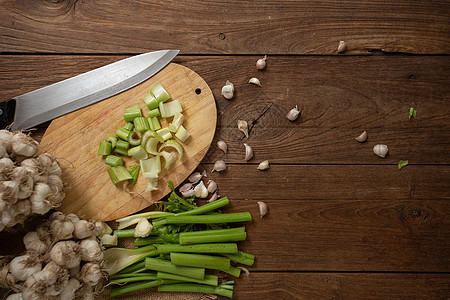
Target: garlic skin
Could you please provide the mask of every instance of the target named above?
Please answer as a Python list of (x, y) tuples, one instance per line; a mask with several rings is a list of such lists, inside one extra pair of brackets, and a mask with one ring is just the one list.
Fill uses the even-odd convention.
[(269, 161), (267, 160), (262, 161), (258, 166), (257, 169), (260, 170), (265, 170), (269, 168), (270, 167), (269, 165)]
[(347, 43), (344, 41), (342, 39), (339, 43), (337, 50), (338, 53), (341, 53), (345, 51), (347, 47)]
[(249, 161), (253, 156), (253, 151), (252, 149), (248, 144), (244, 143), (245, 149), (245, 161)]
[(291, 121), (295, 121), (298, 117), (300, 113), (299, 109), (298, 111), (298, 107), (297, 105), (292, 109), (290, 110), (286, 116), (287, 119)]
[(251, 84), (258, 85), (256, 86), (262, 87), (262, 86), (259, 79), (258, 78), (254, 78), (254, 77), (250, 79), (248, 83)]
[(266, 203), (261, 201), (258, 201), (257, 203), (259, 208), (260, 216), (260, 218), (262, 218), (266, 215), (268, 211), (268, 207)]
[(223, 160), (219, 160), (215, 162), (212, 172), (216, 171), (219, 172), (226, 170), (226, 165), (224, 161)]
[(218, 141), (217, 144), (218, 148), (224, 152), (226, 155), (227, 153), (227, 144), (223, 141)]
[(229, 100), (233, 98), (234, 94), (234, 86), (231, 82), (227, 80), (225, 86), (222, 87), (221, 95), (226, 99)]
[(376, 155), (380, 157), (385, 158), (389, 151), (387, 146), (383, 144), (378, 144), (373, 147), (373, 151)]
[(367, 133), (368, 132), (364, 131), (356, 138), (357, 141), (361, 143), (366, 141), (368, 137)]
[(266, 63), (267, 55), (266, 55), (262, 58), (257, 60), (256, 65), (256, 69), (258, 70), (262, 70), (266, 67)]
[(238, 120), (237, 125), (239, 130), (245, 134), (246, 138), (250, 137), (249, 136), (248, 129), (248, 123), (244, 120)]

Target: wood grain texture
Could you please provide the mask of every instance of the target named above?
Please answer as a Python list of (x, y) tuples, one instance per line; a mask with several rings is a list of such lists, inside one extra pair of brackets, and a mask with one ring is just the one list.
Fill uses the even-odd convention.
[[(104, 221), (120, 218), (136, 212), (154, 203), (169, 193), (170, 189), (166, 183), (169, 179), (176, 186), (188, 177), (204, 157), (214, 136), (217, 116), (214, 98), (206, 82), (192, 70), (177, 64), (171, 63), (155, 75), (137, 86), (107, 99), (58, 118), (52, 121), (41, 141), (41, 147), (47, 152), (60, 159), (60, 164), (63, 171), (62, 177), (69, 183), (63, 201), (58, 209), (65, 213), (75, 213), (88, 219), (94, 218)], [(123, 117), (126, 108), (138, 105), (146, 117), (148, 109), (142, 100), (156, 81), (161, 83), (173, 99), (179, 99), (185, 118), (183, 125), (192, 136), (185, 142), (180, 142), (184, 151), (182, 158), (174, 163), (168, 170), (163, 167), (159, 179), (158, 190), (146, 193), (147, 181), (143, 176), (139, 176), (135, 185), (129, 187), (130, 192), (112, 184), (106, 170), (111, 168), (104, 163), (104, 157), (97, 156), (98, 144), (108, 136), (114, 135), (117, 129), (125, 124)], [(124, 158), (126, 168), (137, 163), (132, 158)], [(161, 120), (161, 126), (167, 126), (168, 120)]]
[[(395, 164), (400, 160), (408, 159), (411, 164), (450, 164), (450, 105), (450, 63), (446, 57), (434, 56), (332, 57), (269, 57), (267, 69), (258, 73), (254, 67), (257, 57), (179, 56), (174, 60), (198, 72), (209, 84), (215, 97), (219, 113), (218, 126), (214, 141), (225, 140), (229, 145), (228, 162), (243, 163), (243, 142), (248, 142), (254, 149), (255, 157), (253, 161), (268, 159), (273, 163), (306, 164)], [(9, 55), (0, 57), (0, 98), (7, 99), (120, 59), (123, 56), (22, 56)], [(232, 81), (236, 87), (236, 97), (229, 102), (219, 94), (226, 80)], [(381, 159), (372, 154), (372, 147), (380, 142), (389, 145), (390, 153), (386, 159)], [(246, 119), (252, 128), (249, 140), (245, 139), (236, 125), (238, 119)], [(286, 113), (297, 104), (303, 115), (295, 122), (289, 122), (285, 117)], [(222, 153), (214, 146), (205, 159), (208, 163), (224, 157)], [(369, 131), (369, 140), (363, 144), (357, 143), (354, 138), (364, 130)], [(250, 76), (258, 76), (263, 84), (262, 88), (247, 84)], [(409, 107), (417, 109), (417, 118), (408, 121)], [(37, 131), (37, 137), (42, 136), (42, 131)]]
[(370, 1), (320, 1), (278, 1), (260, 0), (249, 3), (240, 1), (167, 1), (163, 4), (157, 1), (112, 1), (102, 0), (78, 1), (74, 0), (54, 1), (24, 1), (2, 0), (0, 14), (0, 52), (111, 53), (133, 53), (172, 48), (179, 49), (186, 54), (335, 54), (339, 40), (346, 40), (349, 44), (347, 54), (366, 54), (375, 51), (438, 54), (448, 53), (450, 48), (449, 5), (448, 1), (388, 1), (384, 0)]
[(354, 273), (349, 274), (341, 273), (262, 273), (252, 272), (249, 277), (242, 277), (236, 287), (236, 299), (265, 299), (269, 300), (274, 299), (286, 300), (297, 299), (409, 299), (447, 299), (450, 292), (450, 280), (448, 274), (388, 274), (384, 273), (378, 274)]

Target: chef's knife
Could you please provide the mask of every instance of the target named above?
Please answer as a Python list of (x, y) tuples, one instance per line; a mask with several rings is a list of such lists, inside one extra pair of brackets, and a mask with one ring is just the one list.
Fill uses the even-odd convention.
[(102, 100), (126, 90), (148, 79), (163, 68), (178, 54), (179, 50), (163, 50), (143, 54), (124, 59), (79, 75), (16, 97), (0, 103), (0, 125), (3, 129), (12, 123), (11, 130), (27, 129)]

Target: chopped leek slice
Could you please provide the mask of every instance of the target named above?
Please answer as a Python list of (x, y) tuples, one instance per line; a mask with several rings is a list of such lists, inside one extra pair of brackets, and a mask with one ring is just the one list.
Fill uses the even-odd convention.
[(153, 109), (148, 112), (148, 116), (149, 118), (152, 117), (156, 117), (160, 116), (160, 113), (159, 108), (154, 108), (156, 109)]
[(132, 179), (132, 176), (124, 166), (115, 166), (117, 167), (112, 167), (107, 170), (113, 184), (116, 184), (122, 181)]
[(147, 153), (144, 148), (140, 145), (139, 145), (128, 150), (128, 156), (130, 156), (135, 160), (140, 160), (147, 159), (148, 157)]
[(135, 131), (145, 131), (149, 129), (150, 129), (150, 127), (147, 118), (143, 117), (138, 117), (133, 120), (135, 128)]
[(169, 102), (164, 103), (162, 102), (159, 103), (159, 107), (161, 115), (164, 118), (168, 118), (174, 116), (175, 113), (180, 113), (182, 112), (182, 108), (179, 99), (176, 99)]
[(115, 135), (121, 139), (127, 141), (128, 139), (128, 137), (130, 133), (130, 131), (122, 127), (119, 127), (116, 132)]
[(175, 134), (176, 137), (183, 142), (184, 142), (190, 137), (190, 133), (181, 125), (180, 126)]
[(151, 88), (150, 91), (154, 96), (159, 104), (166, 101), (170, 99), (171, 98), (169, 94), (159, 82), (155, 82)]
[(144, 102), (149, 109), (152, 110), (158, 107), (158, 102), (154, 95), (153, 95), (151, 91), (143, 98), (143, 100)]
[(157, 116), (153, 117), (149, 117), (148, 120), (148, 121), (150, 128), (150, 129), (155, 130), (157, 130), (161, 128), (161, 126)]
[(128, 149), (130, 144), (127, 142), (123, 140), (118, 140), (116, 144), (116, 150), (117, 148), (126, 150)]
[(179, 154), (180, 161), (183, 155), (183, 150), (182, 146), (175, 140), (171, 139), (166, 141), (160, 146), (159, 150), (161, 153), (161, 150), (167, 147), (171, 147), (175, 149)]
[(105, 164), (112, 166), (116, 166), (123, 165), (123, 159), (120, 157), (113, 155), (108, 155), (105, 160)]
[(111, 143), (105, 141), (101, 141), (99, 145), (99, 147), (97, 155), (109, 155), (111, 152), (112, 147)]
[(184, 120), (184, 115), (178, 112), (174, 114), (174, 117), (171, 123), (170, 125), (169, 123), (169, 130), (174, 133), (175, 133), (182, 124)]
[(110, 143), (111, 143), (112, 148), (114, 148), (116, 144), (117, 140), (118, 139), (114, 136), (109, 136), (104, 140), (106, 141)]
[(175, 152), (171, 152), (165, 151), (164, 150), (160, 152), (160, 155), (164, 157), (165, 163), (164, 167), (166, 170), (170, 168), (171, 164), (172, 165), (176, 158), (176, 156)]
[(142, 113), (139, 106), (135, 106), (133, 107), (127, 108), (125, 109), (124, 118), (125, 122), (131, 122), (137, 117), (141, 117), (142, 115)]
[(140, 163), (141, 169), (143, 176), (147, 178), (151, 178), (158, 177), (158, 175), (161, 171), (161, 164), (160, 155), (157, 155), (150, 158), (142, 160), (140, 160)]
[(145, 145), (145, 150), (149, 153), (154, 155), (158, 155), (159, 154), (157, 150), (157, 145), (159, 144), (159, 140), (151, 137), (150, 139), (149, 137)]
[(161, 129), (156, 131), (156, 133), (162, 137), (163, 141), (164, 141), (168, 140), (172, 138), (172, 135), (170, 131), (167, 127)]

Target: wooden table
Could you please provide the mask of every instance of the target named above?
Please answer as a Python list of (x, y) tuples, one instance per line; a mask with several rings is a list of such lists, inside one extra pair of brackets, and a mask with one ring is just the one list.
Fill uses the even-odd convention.
[[(374, 1), (340, 1), (320, 0), (298, 1), (157, 1), (63, 0), (19, 1), (8, 0), (0, 2), (0, 99), (6, 99), (135, 54), (162, 49), (181, 49), (174, 61), (192, 69), (202, 76), (214, 92), (218, 110), (218, 124), (213, 144), (198, 170), (210, 171), (215, 160), (225, 159), (229, 167), (225, 173), (208, 175), (219, 184), (220, 194), (232, 200), (230, 211), (250, 211), (255, 218), (248, 228), (248, 241), (241, 244), (243, 249), (256, 255), (257, 259), (249, 277), (242, 276), (236, 283), (236, 299), (448, 299), (450, 292), (450, 44), (450, 6), (448, 1)], [(229, 102), (219, 94), (227, 79), (236, 85), (236, 97)], [(377, 143), (389, 145), (389, 155), (384, 159), (373, 155), (372, 148)], [(241, 118), (250, 123), (250, 137), (245, 139), (235, 124)], [(301, 117), (295, 122), (288, 121), (284, 115), (296, 105), (302, 110)], [(271, 212), (263, 218), (258, 218), (257, 201), (266, 201)], [(244, 161), (244, 141), (253, 147), (255, 157), (248, 162)], [(255, 61), (268, 54), (266, 70), (256, 71)], [(220, 139), (228, 142), (229, 152), (226, 157), (215, 145)], [(364, 143), (357, 143), (354, 138), (366, 129), (370, 138)], [(270, 160), (270, 169), (263, 172), (256, 170), (259, 161)], [(339, 40), (347, 41), (348, 48), (343, 54), (336, 53)], [(250, 77), (259, 77), (262, 87), (246, 84)], [(39, 140), (48, 124), (43, 124), (32, 135)], [(407, 120), (410, 106), (417, 110), (417, 118)], [(401, 170), (397, 168), (398, 160), (409, 160), (409, 165)]]

